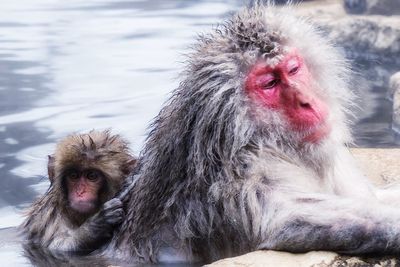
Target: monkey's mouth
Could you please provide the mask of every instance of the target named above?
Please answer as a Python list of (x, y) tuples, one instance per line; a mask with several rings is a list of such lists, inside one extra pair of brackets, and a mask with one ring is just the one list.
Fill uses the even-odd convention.
[(74, 210), (80, 213), (82, 213), (84, 214), (93, 212), (96, 208), (96, 204), (92, 201), (83, 200), (80, 200), (76, 201), (72, 201), (74, 202), (70, 203), (70, 207)]
[(311, 128), (304, 132), (304, 135), (303, 142), (310, 143), (318, 143), (324, 139), (328, 136), (331, 130), (331, 128), (328, 123), (324, 123), (319, 125), (318, 125)]

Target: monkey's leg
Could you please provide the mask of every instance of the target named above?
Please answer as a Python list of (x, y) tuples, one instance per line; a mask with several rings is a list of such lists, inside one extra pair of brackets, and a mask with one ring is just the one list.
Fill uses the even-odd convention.
[(399, 224), (400, 210), (392, 207), (385, 206), (376, 202), (367, 203), (363, 200), (321, 195), (299, 195), (295, 198), (288, 199), (283, 196), (278, 197), (278, 201), (272, 200), (268, 206), (269, 213), (260, 227), (266, 229), (264, 242), (257, 248), (280, 250), (292, 252), (305, 252), (313, 250), (325, 250), (357, 255), (364, 254), (389, 254), (400, 255), (400, 228)]

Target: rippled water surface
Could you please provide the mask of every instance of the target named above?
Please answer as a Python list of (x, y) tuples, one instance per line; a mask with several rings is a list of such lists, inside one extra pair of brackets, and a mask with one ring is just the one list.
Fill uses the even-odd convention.
[[(52, 153), (56, 140), (71, 132), (110, 127), (130, 140), (135, 154), (141, 149), (148, 123), (156, 114), (171, 90), (177, 86), (180, 69), (184, 56), (197, 33), (207, 31), (230, 12), (238, 9), (241, 1), (167, 0), (135, 1), (89, 0), (85, 1), (71, 0), (66, 1), (48, 0), (1, 0), (0, 8), (0, 215), (0, 266), (12, 266), (29, 264), (26, 259), (19, 257), (20, 252), (14, 243), (1, 246), (9, 237), (6, 228), (18, 225), (21, 221), (21, 209), (30, 204), (35, 197), (47, 190), (48, 182), (45, 177), (47, 155)], [(371, 93), (376, 105), (363, 107), (367, 115), (355, 129), (357, 142), (363, 146), (393, 146), (399, 144), (389, 127), (391, 104), (379, 93)]]

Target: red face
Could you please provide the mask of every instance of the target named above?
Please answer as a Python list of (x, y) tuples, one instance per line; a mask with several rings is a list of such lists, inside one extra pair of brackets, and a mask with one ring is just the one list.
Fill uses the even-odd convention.
[(79, 171), (73, 170), (68, 173), (66, 177), (66, 181), (68, 192), (68, 200), (71, 208), (79, 213), (86, 214), (90, 213), (95, 212), (99, 204), (99, 193), (103, 183), (104, 178), (101, 172), (95, 170)]
[(323, 139), (331, 131), (327, 123), (328, 111), (327, 105), (317, 95), (313, 79), (304, 62), (297, 52), (290, 52), (277, 65), (272, 67), (263, 62), (259, 62), (253, 66), (248, 75), (245, 86), (250, 97), (267, 108), (273, 110), (280, 112), (288, 123), (290, 130), (295, 131), (304, 135), (303, 142), (309, 142), (316, 143)]

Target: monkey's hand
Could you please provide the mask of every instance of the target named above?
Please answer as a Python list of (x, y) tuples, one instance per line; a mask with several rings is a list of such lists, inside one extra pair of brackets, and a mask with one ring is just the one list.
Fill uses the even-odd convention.
[(123, 205), (120, 199), (114, 198), (104, 203), (102, 209), (96, 214), (92, 217), (89, 223), (89, 227), (92, 233), (100, 239), (107, 238), (111, 237), (115, 228), (124, 220), (125, 214), (123, 209)]
[[(115, 228), (123, 221), (125, 214), (122, 207), (122, 202), (118, 198), (114, 198), (104, 203), (102, 208), (99, 212), (94, 215), (78, 228), (74, 235), (71, 235), (70, 240), (68, 244), (70, 247), (69, 251), (81, 251), (89, 252), (99, 248), (107, 242), (112, 236)], [(65, 240), (63, 240), (64, 244), (67, 244)]]
[(123, 205), (122, 201), (118, 198), (114, 198), (104, 203), (103, 206), (102, 210), (98, 213), (98, 215), (104, 223), (108, 224), (113, 227), (119, 225), (123, 220), (125, 216), (124, 210), (123, 209)]

